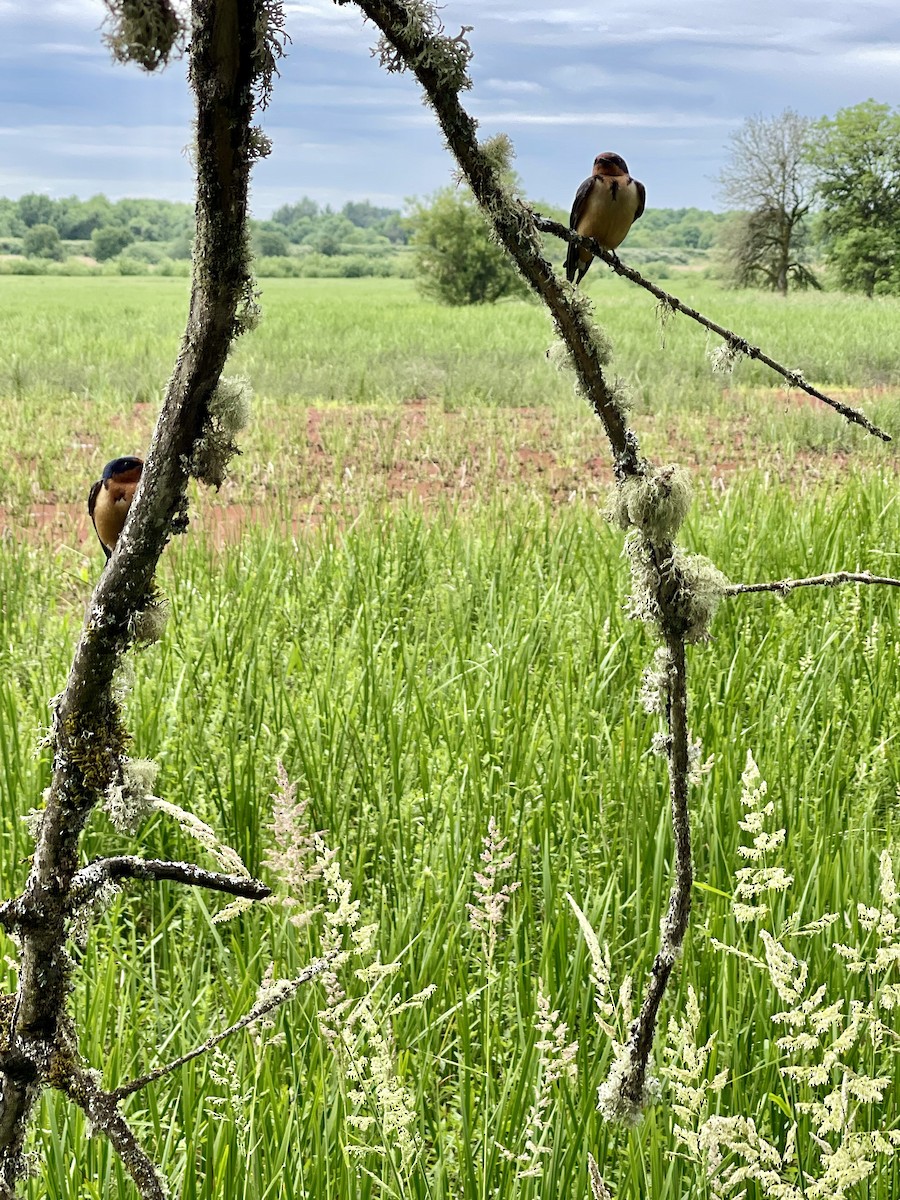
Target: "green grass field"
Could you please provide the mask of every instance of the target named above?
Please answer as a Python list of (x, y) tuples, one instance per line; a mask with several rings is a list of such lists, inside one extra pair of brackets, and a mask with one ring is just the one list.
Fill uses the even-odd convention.
[[(422, 302), (407, 281), (266, 281), (263, 323), (232, 358), (256, 390), (255, 421), (219, 497), (199, 496), (193, 528), (167, 550), (158, 578), (172, 611), (164, 641), (137, 654), (125, 705), (135, 755), (159, 762), (158, 795), (198, 814), (274, 886), (271, 795), (280, 758), (360, 905), (360, 923), (377, 923), (373, 950), (340, 976), (351, 998), (370, 991), (353, 967), (399, 962), (347, 1033), (343, 1060), (320, 1033), (324, 986), (311, 982), (269, 1028), (242, 1034), (126, 1102), (125, 1112), (184, 1200), (588, 1198), (587, 1153), (593, 1153), (613, 1196), (673, 1200), (713, 1196), (695, 1159), (675, 1136), (671, 1087), (635, 1131), (610, 1129), (595, 1108), (612, 1051), (595, 1019), (589, 953), (565, 893), (572, 893), (610, 952), (614, 994), (629, 974), (640, 996), (671, 881), (666, 767), (650, 746), (659, 724), (637, 701), (654, 640), (624, 614), (629, 584), (621, 537), (602, 517), (610, 474), (597, 422), (545, 358), (550, 326), (530, 303), (454, 312)], [(763, 969), (713, 948), (715, 938), (764, 958), (758, 931), (838, 913), (830, 929), (786, 941), (830, 1002), (866, 1001), (897, 977), (896, 954), (882, 973), (849, 971), (834, 942), (875, 948), (856, 905), (890, 907), (879, 892), (879, 854), (895, 847), (900, 765), (894, 741), (900, 712), (896, 593), (850, 587), (725, 600), (708, 644), (690, 650), (691, 728), (709, 765), (693, 795), (696, 879), (692, 928), (664, 1013), (680, 1019), (690, 985), (700, 1000), (699, 1040), (716, 1037), (705, 1073), (730, 1072), (710, 1111), (747, 1116), (780, 1148), (797, 1120), (797, 1161), (787, 1171), (800, 1196), (823, 1167), (804, 1105), (813, 1090), (786, 1080), (772, 1016), (788, 1007)], [(145, 448), (183, 323), (184, 280), (0, 278), (0, 858), (6, 896), (25, 882), (31, 845), (23, 819), (50, 779), (40, 746), (102, 559), (81, 511), (87, 487), (109, 457)], [(652, 300), (596, 273), (591, 291), (635, 400), (635, 423), (648, 454), (689, 465), (697, 484), (685, 541), (735, 580), (774, 579), (845, 568), (900, 575), (896, 453), (773, 382), (753, 363), (726, 380), (709, 373), (706, 335), (678, 319), (661, 338)], [(131, 887), (96, 922), (78, 956), (74, 1005), (85, 1053), (110, 1087), (183, 1053), (249, 1008), (268, 965), (287, 979), (316, 953), (322, 917), (297, 927), (289, 917), (329, 902), (320, 879), (295, 886), (296, 907), (261, 906), (224, 925), (211, 922), (220, 900), (167, 885)], [(830, 295), (778, 299), (722, 290), (686, 275), (672, 289), (900, 435), (900, 304)], [(133, 1195), (108, 1147), (62, 1098), (45, 1097), (34, 1139), (43, 1162), (26, 1195), (61, 1200)], [(742, 845), (741, 773), (749, 750), (758, 761), (786, 845), (767, 857), (796, 878), (765, 920), (739, 927), (729, 907)], [(851, 1105), (844, 1128), (888, 1132), (900, 1126), (899, 1072), (888, 1036), (860, 1036), (829, 1071), (835, 1087), (845, 1069), (885, 1079), (881, 1101)], [(169, 818), (157, 813), (130, 839), (95, 814), (84, 842), (85, 857), (121, 852), (212, 861)], [(512, 861), (495, 886), (516, 882), (492, 952), (469, 921), (489, 818), (494, 817)], [(576, 1049), (577, 1075), (545, 1087), (554, 1038), (536, 1031), (540, 987)], [(900, 1196), (900, 1164), (877, 1153), (878, 1170), (845, 1194), (875, 1200)], [(391, 996), (407, 999), (433, 986), (424, 1003), (391, 1013)], [(373, 1070), (388, 1055), (394, 1100)], [(403, 1157), (403, 1128), (415, 1134), (415, 1152)]]

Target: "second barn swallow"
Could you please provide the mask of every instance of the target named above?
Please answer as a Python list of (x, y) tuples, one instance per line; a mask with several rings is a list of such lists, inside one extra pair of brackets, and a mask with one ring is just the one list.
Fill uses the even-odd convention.
[(122, 530), (142, 472), (143, 462), (139, 457), (127, 456), (114, 459), (104, 467), (101, 479), (92, 484), (88, 499), (88, 511), (101, 545), (108, 561)]
[[(624, 240), (632, 225), (644, 212), (646, 193), (644, 185), (631, 177), (623, 157), (611, 152), (603, 152), (595, 158), (591, 177), (581, 184), (576, 194), (571, 212), (569, 226), (580, 235), (593, 238), (606, 249), (613, 251)], [(566, 260), (566, 277), (569, 282), (580, 283), (593, 261), (593, 254), (570, 243)]]

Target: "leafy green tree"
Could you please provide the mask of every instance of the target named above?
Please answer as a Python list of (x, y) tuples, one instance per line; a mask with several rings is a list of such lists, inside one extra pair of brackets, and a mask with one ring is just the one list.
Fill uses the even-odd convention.
[(58, 200), (55, 204), (54, 223), (63, 238), (74, 240), (88, 240), (95, 229), (111, 220), (112, 206), (105, 196), (99, 195), (83, 202), (76, 195)]
[(833, 266), (840, 285), (869, 295), (900, 292), (900, 111), (871, 99), (838, 112), (834, 118), (823, 118), (815, 127), (809, 158), (817, 174), (817, 191), (822, 203), (820, 231), (827, 261)]
[(813, 197), (813, 179), (808, 152), (812, 121), (789, 109), (769, 120), (759, 116), (748, 118), (732, 136), (729, 158), (719, 177), (719, 191), (725, 201), (740, 210), (727, 228), (721, 244), (731, 280), (739, 286), (762, 286), (786, 295), (791, 284), (800, 287), (820, 287), (804, 258), (808, 242), (804, 223)]
[(347, 202), (342, 209), (342, 215), (358, 227), (365, 228), (375, 227), (386, 218), (394, 214), (395, 210), (388, 208), (374, 206), (368, 200), (355, 202)]
[(317, 217), (319, 212), (318, 204), (309, 197), (304, 196), (296, 203), (283, 205), (273, 213), (272, 220), (281, 225), (290, 226), (301, 220)]
[(487, 223), (469, 189), (448, 187), (437, 191), (427, 204), (416, 204), (412, 219), (414, 231), (412, 243), (416, 249), (416, 275), (419, 287), (427, 295), (449, 305), (492, 303), (504, 297), (526, 295), (527, 288), (505, 251), (490, 240)]
[(289, 252), (289, 242), (285, 233), (280, 230), (262, 228), (255, 231), (253, 235), (253, 246), (255, 255), (263, 257), (280, 257), (287, 256)]
[(108, 225), (94, 230), (91, 236), (93, 255), (98, 262), (109, 260), (117, 255), (135, 240), (129, 229), (121, 225)]
[(304, 244), (317, 252), (329, 257), (340, 254), (345, 243), (353, 242), (358, 231), (354, 225), (345, 217), (331, 213), (325, 213), (314, 225), (311, 232), (304, 238)]
[(18, 202), (18, 214), (23, 223), (29, 228), (39, 224), (43, 225), (52, 223), (54, 212), (54, 202), (46, 195), (35, 193), (31, 193), (22, 196)]
[(26, 256), (56, 260), (61, 260), (64, 255), (58, 231), (52, 224), (37, 224), (32, 226), (27, 230), (23, 240), (23, 249)]

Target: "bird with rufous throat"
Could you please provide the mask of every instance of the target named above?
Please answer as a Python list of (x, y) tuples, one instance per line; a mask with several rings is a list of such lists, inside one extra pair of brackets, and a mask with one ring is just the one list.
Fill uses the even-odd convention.
[(112, 460), (104, 467), (101, 478), (92, 485), (88, 498), (88, 511), (99, 541), (108, 561), (111, 556), (122, 530), (143, 470), (143, 459), (133, 456), (124, 456)]
[[(571, 210), (569, 227), (583, 237), (594, 238), (605, 250), (614, 251), (626, 237), (632, 225), (644, 212), (646, 196), (645, 186), (630, 175), (626, 162), (620, 155), (605, 151), (595, 158), (591, 176), (579, 186)], [(594, 257), (590, 250), (570, 244), (566, 259), (566, 277), (569, 282), (580, 283), (589, 269)]]

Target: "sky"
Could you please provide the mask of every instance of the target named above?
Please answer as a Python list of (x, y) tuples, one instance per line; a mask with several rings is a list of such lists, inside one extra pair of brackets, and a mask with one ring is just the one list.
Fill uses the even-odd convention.
[[(774, 116), (788, 107), (815, 118), (871, 98), (900, 105), (900, 4), (895, 0), (576, 0), (560, 6), (544, 0), (444, 0), (441, 16), (451, 34), (470, 24), (473, 89), (463, 98), (485, 136), (505, 130), (516, 145), (516, 165), (528, 196), (566, 209), (598, 152), (617, 151), (647, 188), (649, 206), (719, 208), (715, 179), (727, 156), (729, 137), (749, 115)], [(154, 75), (113, 63), (101, 42), (102, 0), (0, 0), (0, 195), (15, 197), (34, 190), (52, 195), (150, 196), (174, 200), (192, 200), (191, 170), (187, 155), (192, 109), (183, 60)], [(387, 76), (370, 55), (377, 33), (352, 3), (311, 0), (285, 4), (291, 40), (271, 104), (261, 121), (274, 144), (273, 154), (253, 171), (253, 211), (259, 218), (304, 195), (337, 208), (352, 199), (397, 208), (450, 183), (452, 164), (412, 76)]]

